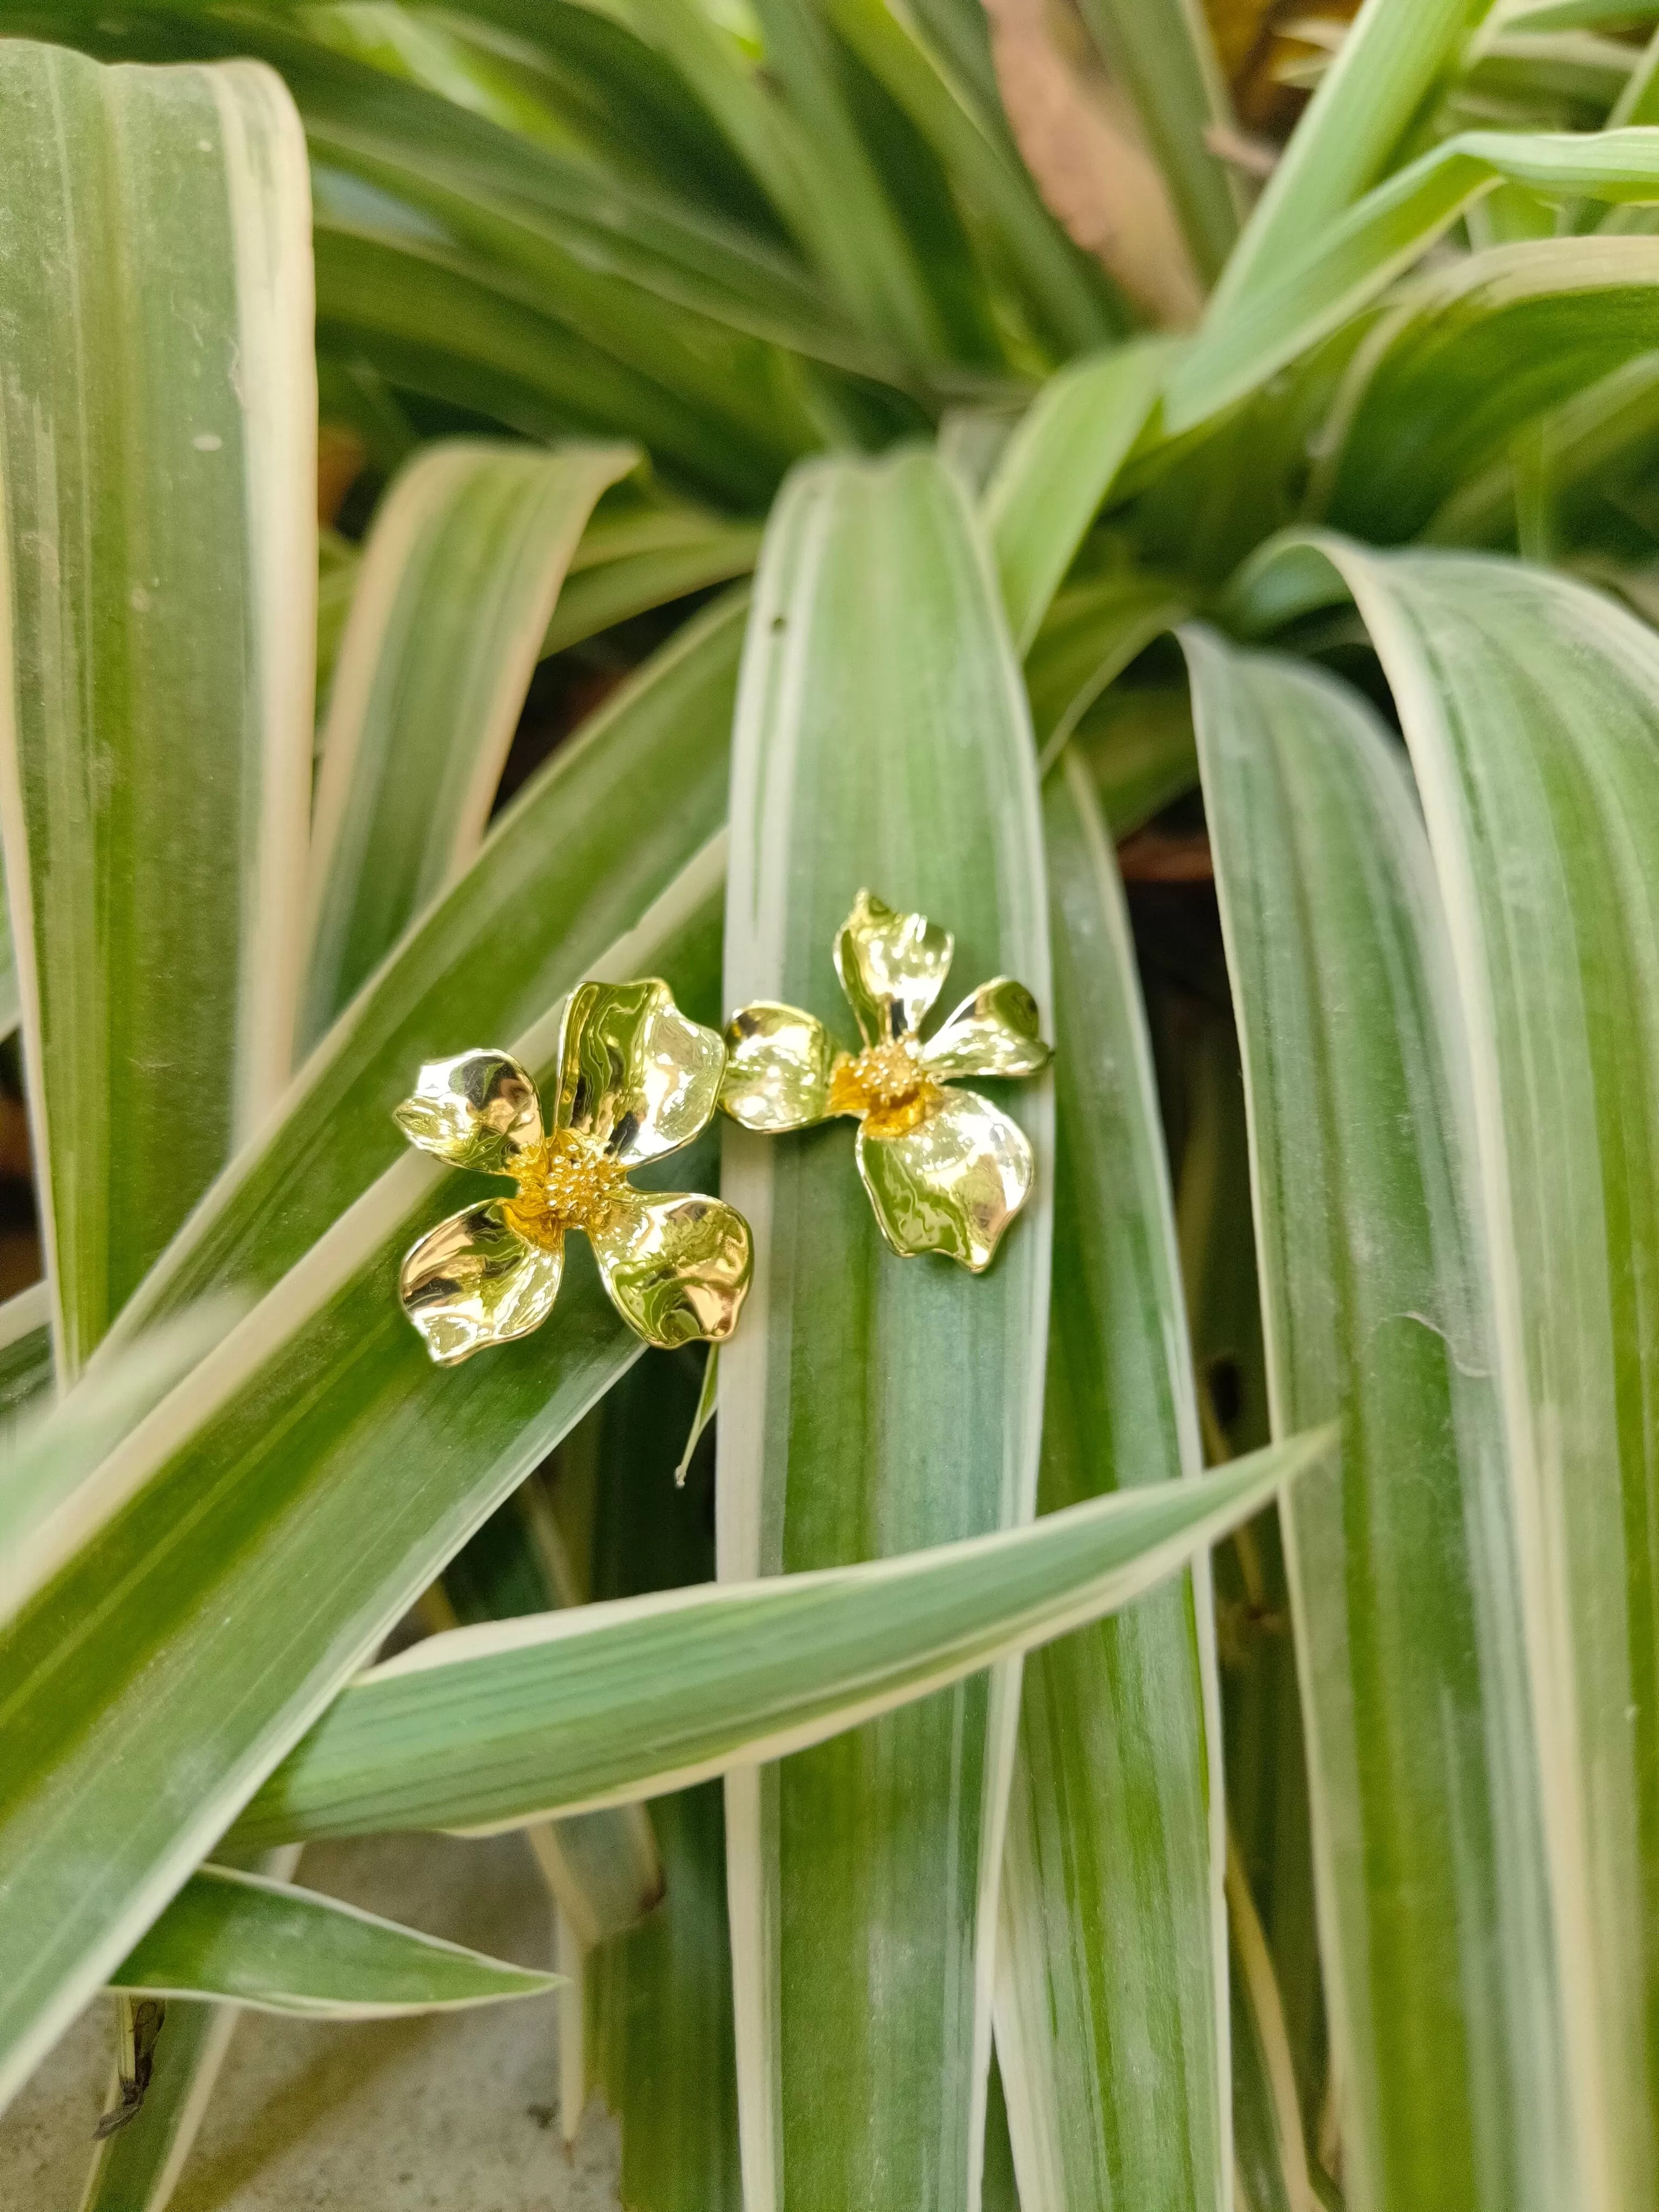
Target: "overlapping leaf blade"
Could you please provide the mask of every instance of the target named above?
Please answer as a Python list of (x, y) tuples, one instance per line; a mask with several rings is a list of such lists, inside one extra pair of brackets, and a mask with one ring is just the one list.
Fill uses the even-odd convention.
[(231, 1869), (209, 1864), (191, 1877), (110, 1978), (112, 1987), (171, 1997), (206, 1997), (267, 2010), (337, 2020), (379, 2017), (543, 1995), (555, 1986), (555, 1976), (517, 1966), (395, 1923), (319, 1893)]
[(1659, 270), (1659, 240), (1641, 237), (1543, 241), (1493, 249), (1420, 283), (1380, 321), (1355, 359), (1336, 403), (1322, 465), (1322, 510), (1333, 523), (1381, 543), (1417, 535), (1457, 487), (1507, 451), (1522, 428), (1578, 392), (1589, 391), (1623, 363), (1651, 350), (1651, 307)]
[[(1004, 1869), (996, 2034), (1024, 2212), (1092, 2202), (1230, 2209), (1219, 1713), (1208, 1560), (1091, 1629), (1050, 1645), (1028, 1661)], [(1045, 1514), (1103, 1493), (1196, 1473), (1200, 1448), (1162, 1139), (1122, 897), (1087, 771), (1074, 758), (1048, 781), (1044, 806), (1055, 968), (1057, 1138), (1054, 1297), (1038, 1506)]]
[(1275, 370), (1338, 329), (1414, 262), (1479, 196), (1505, 178), (1559, 201), (1583, 196), (1613, 203), (1648, 204), (1659, 198), (1659, 132), (1644, 127), (1589, 134), (1471, 132), (1446, 141), (1376, 188), (1239, 300), (1216, 302), (1204, 332), (1171, 373), (1165, 395), (1165, 422), (1171, 432), (1189, 429), (1261, 386)]
[[(829, 955), (860, 886), (954, 931), (960, 987), (1005, 972), (1048, 998), (1046, 916), (1030, 733), (987, 563), (955, 477), (930, 455), (906, 452), (871, 470), (824, 464), (798, 473), (771, 523), (758, 579), (737, 727), (726, 997), (732, 1006), (768, 998), (805, 1006), (850, 1036)], [(1017, 1686), (1006, 1678), (964, 1687), (727, 1790), (745, 2191), (756, 2210), (834, 2197), (897, 2205), (966, 2203), (976, 2184), (988, 2048), (994, 1893)], [(781, 1142), (728, 1135), (724, 1188), (756, 1227), (757, 1277), (748, 1322), (723, 1360), (720, 1439), (720, 1569), (726, 1577), (824, 1566), (1020, 1520), (1033, 1506), (1048, 1272), (1048, 1100), (1036, 1085), (1021, 1086), (1017, 1110), (1037, 1153), (1037, 1191), (990, 1273), (977, 1281), (933, 1257), (900, 1262), (884, 1246), (841, 1127)]]
[(325, 726), (310, 852), (311, 931), (301, 1033), (316, 1039), (412, 920), (434, 901), (477, 850), (562, 577), (595, 500), (637, 459), (630, 448), (572, 448), (558, 453), (457, 440), (427, 447), (387, 491), (363, 555)]
[(1316, 1860), (1337, 2076), (1344, 2101), (1344, 2179), (1360, 2202), (1383, 2208), (1569, 2203), (1572, 2185), (1546, 1857), (1503, 1432), (1491, 1361), (1487, 1293), (1472, 1218), (1462, 1045), (1449, 995), (1443, 926), (1402, 759), (1355, 696), (1291, 662), (1233, 654), (1206, 632), (1188, 634), (1206, 799), (1243, 1048), (1270, 1401), (1281, 1431), (1341, 1415), (1342, 1459), (1281, 1504), (1304, 1688)]
[[(14, 2082), (179, 1884), (248, 1795), (443, 1564), (639, 1352), (582, 1251), (568, 1260), (556, 1327), (456, 1372), (434, 1368), (398, 1308), (396, 1272), (412, 1237), (461, 1202), (470, 1182), (412, 1153), (381, 1179), (82, 1490), (99, 1533), (15, 1626), (9, 1649), (0, 1829), (9, 1881), (1, 1911), (0, 2084)], [(616, 956), (622, 974), (662, 974), (693, 1012), (716, 1012), (719, 854), (667, 895)], [(557, 1004), (531, 1032), (504, 1041), (544, 1081), (556, 1054)]]
[(1437, 80), (1452, 64), (1461, 45), (1491, 11), (1492, 0), (1367, 0), (1343, 41), (1340, 59), (1322, 77), (1313, 100), (1253, 211), (1214, 295), (1218, 312), (1266, 288), (1279, 268), (1320, 235), (1382, 173)]
[(1659, 652), (1650, 629), (1581, 585), (1515, 563), (1450, 555), (1372, 556), (1335, 538), (1290, 548), (1262, 564), (1264, 589), (1315, 588), (1333, 564), (1356, 599), (1387, 670), (1415, 766), (1447, 919), (1459, 1003), (1468, 1045), (1498, 1375), (1507, 1428), (1565, 2021), (1565, 2069), (1583, 2201), (1641, 2201), (1658, 2172), (1651, 1993), (1656, 1969), (1640, 1906), (1653, 1863), (1645, 1778), (1651, 1769), (1652, 1588), (1642, 1529), (1650, 1512), (1650, 1257), (1659, 1241), (1652, 1041), (1656, 990), (1655, 761)]
[(938, 1689), (1134, 1600), (1288, 1482), (1328, 1459), (1329, 1431), (1294, 1439), (1186, 1484), (1152, 1481), (996, 1534), (844, 1567), (677, 1589), (447, 1633), (356, 1680), (248, 1805), (234, 1832), (239, 1846), (405, 1827), (506, 1828), (596, 1804), (629, 1802), (838, 1735), (873, 1711), (922, 1707)]

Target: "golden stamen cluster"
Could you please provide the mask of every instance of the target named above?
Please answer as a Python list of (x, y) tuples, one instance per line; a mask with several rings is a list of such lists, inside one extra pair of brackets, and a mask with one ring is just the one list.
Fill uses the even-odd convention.
[(611, 1212), (614, 1194), (625, 1179), (625, 1165), (580, 1135), (566, 1129), (524, 1152), (514, 1165), (520, 1188), (517, 1198), (505, 1202), (503, 1210), (512, 1226), (527, 1240), (550, 1248), (556, 1245), (567, 1230), (603, 1226)]
[(906, 1042), (896, 1041), (865, 1048), (855, 1055), (840, 1054), (832, 1067), (828, 1110), (831, 1115), (864, 1115), (886, 1133), (897, 1133), (921, 1122), (939, 1090)]

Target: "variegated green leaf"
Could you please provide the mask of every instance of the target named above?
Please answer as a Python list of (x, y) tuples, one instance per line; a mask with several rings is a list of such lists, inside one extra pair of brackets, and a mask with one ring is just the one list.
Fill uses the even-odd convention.
[(1651, 307), (1659, 273), (1659, 239), (1608, 237), (1546, 240), (1492, 249), (1414, 283), (1377, 324), (1355, 356), (1337, 399), (1316, 493), (1320, 509), (1337, 524), (1383, 543), (1416, 535), (1449, 500), (1457, 515), (1456, 487), (1505, 453), (1522, 428), (1560, 403), (1601, 384), (1613, 369), (1651, 350)]
[(51, 1295), (47, 1285), (41, 1281), (0, 1304), (0, 1431), (8, 1431), (52, 1389), (53, 1378), (51, 1334)]
[[(1023, 2212), (1115, 2203), (1231, 2209), (1227, 2075), (1219, 1705), (1207, 1559), (1187, 1577), (1032, 1656), (1025, 1667), (1019, 1747), (1005, 1852), (996, 2033)], [(1039, 1507), (1045, 1513), (1131, 1486), (1196, 1474), (1200, 1449), (1156, 1094), (1121, 888), (1087, 770), (1073, 757), (1048, 782), (1044, 811), (1054, 951), (1058, 1155), (1053, 1294)]]
[(249, 65), (159, 71), (103, 66), (57, 48), (0, 43), (0, 198), (9, 218), (0, 235), (0, 480), (7, 534), (0, 596), (0, 801), (22, 982), (25, 1048), (62, 1376), (72, 1377), (240, 1136), (265, 1114), (289, 1071), (294, 1027), (311, 744), (315, 399), (305, 149), (290, 100), (273, 74)]
[(374, 2018), (543, 1995), (556, 1985), (556, 1976), (508, 1965), (447, 1941), (426, 1936), (319, 1893), (226, 1867), (210, 1865), (193, 1875), (110, 1978), (112, 1987), (164, 1997), (210, 1998), (266, 2010), (338, 2020)]
[(637, 459), (629, 448), (571, 448), (550, 453), (521, 447), (453, 440), (422, 450), (388, 490), (363, 554), (325, 725), (310, 851), (311, 945), (301, 1027), (313, 1042), (410, 921), (445, 889), (477, 850), (564, 571), (596, 499)]
[(1659, 1087), (1652, 1064), (1659, 890), (1654, 763), (1659, 747), (1659, 647), (1649, 629), (1581, 585), (1511, 562), (1449, 555), (1376, 556), (1330, 538), (1289, 548), (1262, 567), (1266, 587), (1281, 595), (1330, 588), (1314, 571), (1334, 568), (1356, 599), (1382, 657), (1413, 758), (1447, 922), (1458, 1005), (1467, 1036), (1498, 1382), (1506, 1426), (1564, 2016), (1564, 2078), (1575, 2129), (1575, 2202), (1642, 2203), (1659, 2177), (1653, 1996), (1659, 1975), (1643, 1905), (1655, 1863), (1645, 1781), (1653, 1766), (1653, 1618), (1645, 1541), (1653, 1458), (1646, 1254), (1659, 1237)]
[[(957, 986), (1012, 974), (1048, 1004), (1048, 945), (1033, 747), (988, 562), (956, 478), (931, 456), (911, 452), (868, 469), (827, 464), (799, 473), (773, 517), (759, 573), (737, 726), (725, 997), (732, 1007), (769, 999), (800, 1006), (851, 1036), (830, 948), (861, 887), (955, 933)], [(735, 1778), (726, 1790), (745, 2190), (752, 2212), (825, 2199), (945, 2206), (967, 2203), (976, 2184), (989, 2042), (996, 1873), (1018, 1686), (1007, 1669), (775, 1770)], [(1049, 1100), (1041, 1083), (1008, 1098), (1036, 1152), (1036, 1194), (983, 1280), (931, 1256), (901, 1261), (885, 1246), (859, 1181), (844, 1126), (776, 1140), (728, 1133), (722, 1187), (756, 1228), (756, 1278), (748, 1323), (723, 1357), (720, 1436), (720, 1570), (726, 1577), (828, 1566), (1021, 1520), (1034, 1505), (1050, 1203)]]
[(483, 1832), (526, 1826), (541, 1816), (654, 1796), (855, 1732), (872, 1714), (922, 1710), (937, 1692), (1137, 1599), (1291, 1481), (1328, 1460), (1334, 1436), (1328, 1430), (1274, 1446), (1200, 1479), (1133, 1486), (1009, 1530), (853, 1565), (674, 1589), (447, 1632), (358, 1676), (253, 1798), (234, 1830), (238, 1846), (428, 1826)]
[(1280, 1506), (1303, 1680), (1315, 1846), (1336, 2073), (1344, 2105), (1344, 2177), (1358, 2202), (1380, 2207), (1553, 2206), (1571, 2202), (1571, 2117), (1562, 2100), (1562, 2027), (1504, 1433), (1491, 1368), (1489, 1295), (1474, 1232), (1463, 1045), (1449, 994), (1444, 927), (1403, 759), (1356, 696), (1285, 660), (1232, 654), (1206, 631), (1186, 634), (1218, 885), (1243, 1048), (1270, 1402), (1280, 1432), (1340, 1415), (1342, 1458)]
[[(1615, 204), (1659, 202), (1659, 132), (1643, 127), (1588, 134), (1471, 132), (1447, 140), (1375, 189), (1343, 216), (1255, 282), (1247, 296), (1215, 302), (1206, 330), (1172, 370), (1165, 392), (1165, 424), (1172, 433), (1191, 428), (1261, 386), (1273, 372), (1348, 321), (1413, 263), (1477, 198), (1506, 179), (1558, 201), (1583, 197)], [(1411, 0), (1398, 0), (1396, 13), (1409, 15)], [(1371, 0), (1380, 14), (1396, 0)]]

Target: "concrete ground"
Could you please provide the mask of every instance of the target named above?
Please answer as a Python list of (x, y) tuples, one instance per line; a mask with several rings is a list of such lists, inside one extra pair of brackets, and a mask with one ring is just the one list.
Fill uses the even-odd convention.
[[(551, 1998), (527, 2000), (444, 2016), (325, 2026), (248, 2013), (240, 2020), (201, 2131), (172, 2202), (172, 2212), (616, 2212), (617, 2142), (612, 2126), (592, 2113), (568, 2153), (558, 2125), (556, 2004)], [(299, 1881), (412, 1925), (531, 1966), (548, 1963), (552, 1942), (548, 1894), (520, 1837), (470, 1841), (412, 1835), (313, 1847), (303, 1858)], [(107, 2002), (98, 2002), (77, 2021), (0, 2122), (0, 2203), (10, 2212), (77, 2212), (92, 2152), (92, 2130), (108, 2090), (111, 2051)]]

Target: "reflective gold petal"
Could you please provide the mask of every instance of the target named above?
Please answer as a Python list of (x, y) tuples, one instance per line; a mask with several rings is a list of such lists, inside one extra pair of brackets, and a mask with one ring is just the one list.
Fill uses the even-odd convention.
[(829, 1034), (815, 1017), (798, 1008), (764, 1000), (742, 1008), (730, 1021), (726, 1030), (726, 1067), (720, 1097), (722, 1108), (744, 1127), (765, 1133), (778, 1133), (812, 1125), (827, 1115), (836, 1048)]
[(1042, 1039), (1036, 1000), (1024, 985), (1012, 978), (999, 976), (979, 988), (955, 1009), (934, 1036), (921, 1048), (921, 1058), (929, 1072), (942, 1079), (962, 1075), (1016, 1078), (1040, 1072), (1052, 1056), (1052, 1047)]
[(557, 1295), (562, 1268), (562, 1243), (529, 1244), (505, 1219), (504, 1201), (489, 1201), (448, 1218), (414, 1246), (404, 1259), (398, 1283), (403, 1304), (437, 1364), (455, 1365), (486, 1346), (509, 1342), (532, 1331), (549, 1316)]
[(837, 973), (867, 1045), (882, 1044), (917, 1030), (942, 989), (952, 958), (953, 939), (950, 933), (930, 924), (924, 915), (897, 913), (863, 889), (836, 940), (834, 954)]
[(714, 1199), (694, 1194), (652, 1195), (628, 1188), (619, 1193), (606, 1220), (589, 1231), (605, 1288), (629, 1325), (652, 1344), (668, 1350), (699, 1338), (719, 1342), (731, 1337), (750, 1281), (753, 1255), (748, 1225), (735, 1210)]
[(453, 1058), (422, 1066), (414, 1095), (394, 1109), (393, 1118), (413, 1143), (456, 1165), (492, 1174), (512, 1174), (514, 1156), (540, 1144), (544, 1132), (536, 1089), (527, 1073), (514, 1058), (500, 1050), (474, 1048)]
[(864, 1122), (856, 1139), (857, 1164), (884, 1237), (896, 1252), (907, 1256), (926, 1252), (945, 1253), (976, 1273), (988, 1266), (1003, 1232), (1030, 1193), (1034, 1174), (1032, 1151), (1020, 1127), (987, 1100), (973, 1092), (952, 1088), (941, 1092), (938, 1107), (921, 1124), (906, 1133), (884, 1137)]
[(680, 1014), (667, 985), (656, 978), (617, 985), (585, 982), (570, 996), (562, 1026), (555, 1126), (590, 1136), (614, 1158), (631, 1166), (669, 1153), (691, 1140), (705, 1126), (718, 1105), (726, 1053), (720, 1034)]

